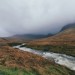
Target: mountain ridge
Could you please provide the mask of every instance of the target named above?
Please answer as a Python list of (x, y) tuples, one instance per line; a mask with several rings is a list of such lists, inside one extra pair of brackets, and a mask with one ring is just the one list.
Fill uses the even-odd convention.
[(64, 26), (61, 30), (62, 31), (63, 31), (70, 28), (75, 28), (75, 23), (71, 24), (69, 24)]
[(41, 34), (23, 34), (19, 35), (15, 35), (11, 37), (13, 37), (22, 39), (31, 40), (37, 39), (44, 38), (51, 36), (53, 36), (53, 34), (45, 34), (47, 35)]

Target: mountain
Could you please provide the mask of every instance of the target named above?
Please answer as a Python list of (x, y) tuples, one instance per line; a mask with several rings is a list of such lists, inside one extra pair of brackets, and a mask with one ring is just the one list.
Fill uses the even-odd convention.
[(45, 38), (49, 36), (52, 36), (53, 34), (44, 35), (42, 34), (25, 34), (21, 35), (16, 35), (12, 37), (23, 39), (27, 40), (31, 40), (36, 39)]
[(73, 26), (75, 26), (73, 23), (71, 27), (71, 25), (68, 25), (62, 28), (63, 31), (62, 31), (55, 35), (50, 37), (37, 40), (30, 41), (27, 45), (29, 47), (37, 49), (44, 50), (46, 47), (46, 51), (47, 50), (54, 52), (63, 53), (70, 55), (75, 56), (75, 27)]
[[(61, 30), (60, 32), (52, 36), (41, 39), (35, 40), (34, 42), (34, 40), (29, 43), (33, 43), (32, 44), (36, 42), (36, 44), (45, 45), (58, 45), (59, 44), (60, 45), (65, 43), (70, 44), (67, 42), (74, 42), (75, 40), (75, 24), (68, 24), (70, 25), (65, 25)], [(74, 43), (73, 45), (75, 45)]]
[(71, 24), (69, 24), (64, 26), (61, 30), (61, 31), (71, 28), (75, 28), (75, 23)]

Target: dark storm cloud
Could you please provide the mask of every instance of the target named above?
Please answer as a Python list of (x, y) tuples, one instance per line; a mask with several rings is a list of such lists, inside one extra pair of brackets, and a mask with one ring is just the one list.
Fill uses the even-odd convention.
[(46, 33), (45, 34), (47, 33), (59, 31), (63, 25), (70, 23), (75, 22), (75, 0), (0, 0), (0, 36), (7, 36), (16, 34), (31, 33), (44, 33), (42, 34)]

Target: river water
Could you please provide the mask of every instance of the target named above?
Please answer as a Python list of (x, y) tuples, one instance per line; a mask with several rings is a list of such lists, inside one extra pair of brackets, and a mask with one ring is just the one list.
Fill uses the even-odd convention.
[(56, 53), (50, 52), (45, 52), (37, 50), (31, 49), (32, 48), (21, 47), (21, 45), (17, 45), (19, 46), (15, 46), (12, 48), (17, 48), (21, 50), (29, 52), (35, 54), (39, 55), (49, 60), (53, 60), (55, 63), (65, 66), (70, 69), (75, 71), (75, 57), (70, 56), (63, 54)]

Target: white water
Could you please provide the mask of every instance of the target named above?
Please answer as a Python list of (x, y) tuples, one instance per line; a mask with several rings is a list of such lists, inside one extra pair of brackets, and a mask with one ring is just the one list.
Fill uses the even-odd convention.
[(40, 55), (45, 58), (48, 59), (50, 59), (51, 61), (51, 59), (55, 61), (55, 63), (65, 66), (70, 69), (73, 70), (75, 70), (75, 57), (69, 56), (64, 54), (54, 53), (50, 52), (46, 52), (35, 50), (29, 48), (23, 47), (19, 47), (22, 45), (17, 45), (19, 46), (15, 46), (12, 48), (17, 48), (21, 50), (29, 52)]

